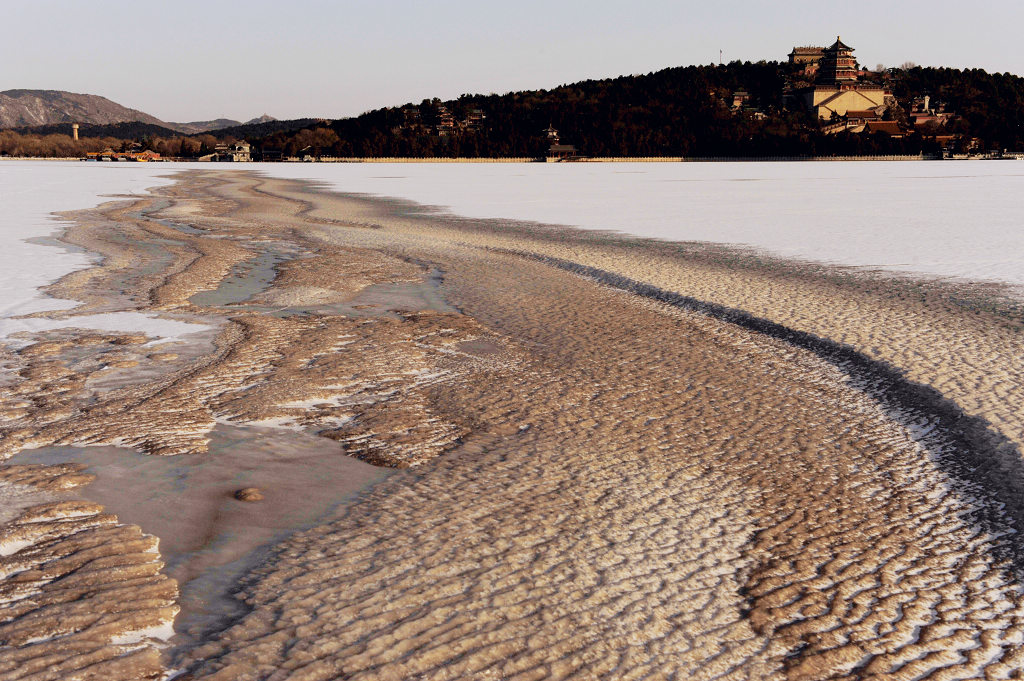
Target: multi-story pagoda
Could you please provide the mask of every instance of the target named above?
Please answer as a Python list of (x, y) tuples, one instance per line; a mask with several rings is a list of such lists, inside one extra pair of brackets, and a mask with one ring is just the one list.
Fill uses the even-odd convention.
[(818, 68), (816, 81), (813, 86), (800, 91), (806, 104), (820, 119), (831, 120), (837, 116), (845, 116), (848, 111), (883, 110), (895, 102), (890, 91), (880, 85), (860, 81), (860, 72), (853, 54), (853, 48), (844, 44), (838, 36), (836, 42), (824, 50)]
[(856, 82), (858, 78), (857, 60), (853, 57), (853, 48), (845, 45), (838, 36), (836, 42), (824, 50), (819, 66), (817, 79), (820, 84), (839, 84)]

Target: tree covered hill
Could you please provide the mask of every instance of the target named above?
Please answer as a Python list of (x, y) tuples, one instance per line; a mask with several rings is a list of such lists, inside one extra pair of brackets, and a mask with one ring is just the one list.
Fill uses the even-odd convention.
[[(585, 154), (595, 156), (694, 155), (720, 153), (724, 149), (739, 150), (750, 136), (777, 137), (774, 126), (755, 125), (748, 117), (736, 117), (719, 101), (736, 89), (747, 88), (785, 129), (811, 123), (804, 115), (781, 111), (782, 89), (787, 67), (776, 63), (736, 64), (721, 67), (705, 66), (678, 67), (649, 74), (579, 82), (548, 90), (524, 91), (498, 95), (466, 95), (451, 101), (428, 100), (419, 104), (374, 110), (357, 117), (314, 126), (323, 133), (316, 140), (307, 135), (298, 142), (311, 142), (320, 152), (340, 156), (542, 156), (549, 145), (542, 131), (551, 124), (560, 131), (563, 142), (576, 145)], [(487, 117), (477, 126), (457, 125), (447, 134), (437, 134), (446, 111), (457, 122), (465, 122), (478, 109)], [(272, 135), (264, 142), (292, 151), (293, 140), (289, 135)]]
[(894, 83), (894, 93), (902, 104), (914, 96), (925, 94), (946, 102), (957, 115), (957, 119), (953, 121), (951, 131), (980, 138), (987, 148), (1001, 148), (1024, 151), (1024, 78), (1008, 73), (989, 73), (980, 69), (923, 68), (916, 67), (900, 72)]
[[(562, 143), (575, 145), (585, 156), (786, 156), (936, 152), (939, 146), (935, 133), (978, 139), (982, 149), (1024, 150), (1024, 78), (1006, 73), (922, 67), (889, 70), (868, 77), (885, 82), (906, 109), (916, 97), (927, 95), (944, 102), (956, 116), (941, 130), (922, 130), (897, 139), (886, 134), (828, 134), (791, 93), (804, 84), (797, 67), (786, 63), (761, 61), (670, 68), (651, 73), (578, 82), (551, 89), (484, 95), (466, 95), (448, 102), (437, 99), (371, 111), (356, 117), (331, 121), (308, 119), (257, 122), (189, 136), (154, 124), (82, 127), (82, 137), (135, 139), (170, 157), (208, 153), (217, 142), (245, 139), (253, 144), (256, 159), (266, 156), (405, 157), (540, 157), (550, 144), (543, 131), (551, 125), (560, 132)], [(67, 154), (63, 125), (0, 135), (0, 154), (28, 148), (42, 155)], [(733, 92), (749, 92), (749, 102), (734, 107)], [(895, 111), (897, 119), (905, 119), (905, 112)]]
[(276, 133), (286, 134), (299, 130), (316, 126), (322, 120), (311, 118), (306, 118), (286, 120), (279, 120), (268, 117), (266, 120), (255, 119), (247, 123), (215, 130), (208, 133), (219, 139), (261, 139)]
[[(305, 148), (317, 156), (541, 156), (548, 146), (543, 130), (551, 125), (560, 131), (562, 142), (575, 145), (587, 156), (737, 156), (907, 153), (936, 150), (936, 142), (922, 133), (895, 140), (883, 135), (823, 134), (820, 125), (795, 100), (784, 105), (787, 86), (800, 85), (795, 66), (777, 62), (734, 62), (729, 64), (671, 68), (648, 74), (579, 82), (547, 90), (526, 91), (497, 95), (466, 95), (451, 101), (434, 100), (371, 111), (358, 117), (313, 125), (298, 131), (276, 133), (251, 141), (295, 155)], [(1024, 149), (1024, 78), (1008, 74), (990, 74), (985, 71), (914, 67), (908, 70), (893, 69), (877, 76), (891, 86), (903, 107), (915, 97), (926, 94), (946, 102), (958, 116), (948, 133), (980, 138), (983, 148)], [(742, 110), (729, 106), (734, 91), (748, 91), (751, 106)], [(481, 125), (458, 125), (468, 120), (475, 110), (487, 115)], [(446, 114), (457, 123), (445, 133), (443, 125)]]

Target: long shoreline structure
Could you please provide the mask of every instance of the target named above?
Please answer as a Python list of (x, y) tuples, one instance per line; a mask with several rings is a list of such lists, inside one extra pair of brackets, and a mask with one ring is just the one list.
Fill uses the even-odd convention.
[[(749, 162), (814, 162), (913, 161), (954, 160), (1024, 160), (1024, 152), (1001, 152), (993, 154), (959, 155), (947, 158), (940, 155), (917, 154), (913, 155), (806, 156), (720, 157), (583, 157), (559, 161), (563, 163), (726, 163)], [(490, 163), (530, 163), (545, 162), (545, 158), (517, 157), (463, 157), (459, 158), (441, 157), (323, 157), (312, 161), (304, 161), (300, 159), (288, 159), (286, 163)], [(79, 157), (27, 157), (1, 156), (0, 161), (90, 161)], [(194, 159), (163, 158), (147, 161), (168, 163), (185, 162), (192, 163)], [(121, 162), (132, 162), (135, 160), (125, 158)], [(266, 162), (252, 162), (258, 165)]]

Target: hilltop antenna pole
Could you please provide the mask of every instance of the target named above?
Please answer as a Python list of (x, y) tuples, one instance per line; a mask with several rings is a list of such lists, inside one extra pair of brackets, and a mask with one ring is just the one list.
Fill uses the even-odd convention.
[(723, 52), (720, 48), (720, 66), (723, 65)]

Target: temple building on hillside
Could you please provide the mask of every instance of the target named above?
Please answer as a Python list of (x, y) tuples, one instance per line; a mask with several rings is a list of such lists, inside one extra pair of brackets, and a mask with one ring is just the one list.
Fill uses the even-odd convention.
[(845, 116), (850, 110), (859, 111), (883, 109), (896, 104), (891, 91), (880, 85), (861, 81), (861, 72), (853, 55), (853, 48), (845, 45), (838, 36), (836, 42), (831, 46), (823, 50), (818, 66), (815, 84), (799, 92), (805, 103), (820, 119), (831, 120), (836, 116)]
[(946, 125), (953, 117), (953, 112), (947, 111), (945, 103), (933, 102), (930, 96), (926, 95), (914, 99), (911, 103), (909, 118), (911, 124), (916, 129), (930, 129), (934, 131)]
[(794, 47), (788, 56), (790, 64), (802, 66), (801, 76), (809, 78), (813, 77), (817, 72), (824, 53), (824, 47), (812, 46), (805, 46), (801, 47)]
[(857, 60), (853, 57), (853, 48), (842, 43), (838, 36), (837, 41), (830, 47), (825, 49), (819, 64), (819, 79), (823, 82), (840, 84), (856, 82), (858, 78)]
[(789, 55), (789, 63), (794, 64), (812, 64), (816, 65), (822, 60), (825, 48), (816, 46), (806, 46), (802, 47), (794, 47)]

